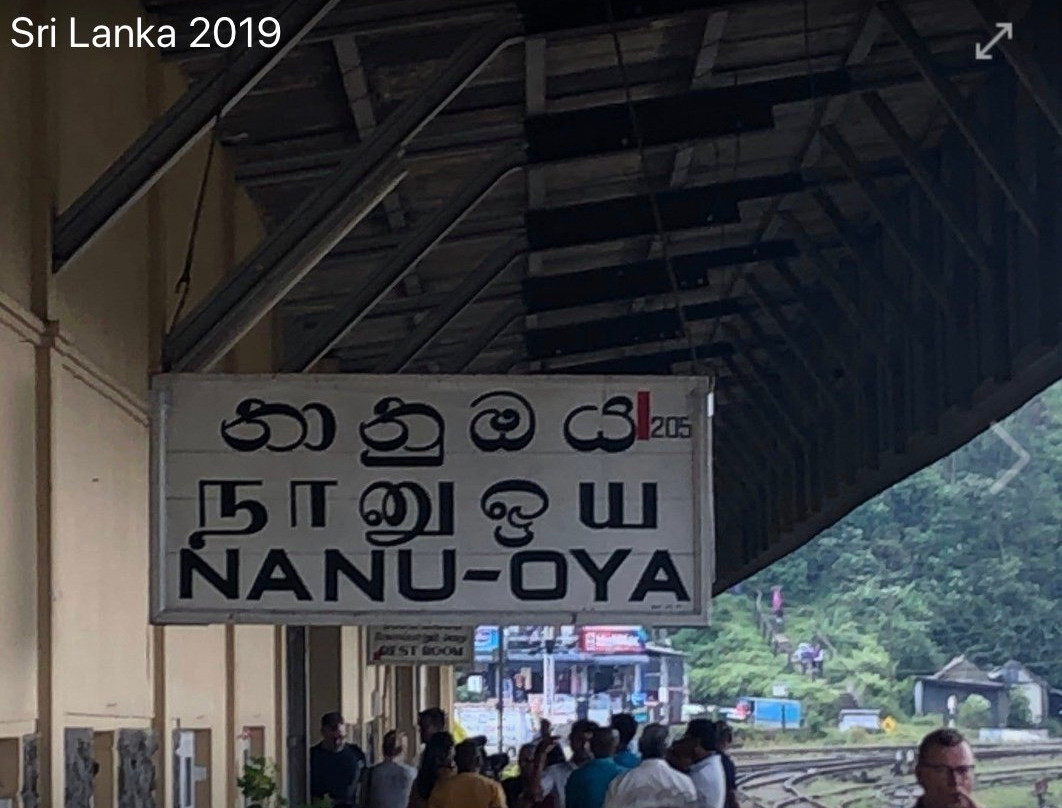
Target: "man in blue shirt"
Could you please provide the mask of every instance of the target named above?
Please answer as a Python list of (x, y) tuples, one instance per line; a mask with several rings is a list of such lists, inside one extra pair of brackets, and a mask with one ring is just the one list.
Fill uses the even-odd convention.
[(638, 766), (641, 761), (640, 755), (631, 750), (631, 744), (637, 732), (637, 723), (633, 716), (627, 713), (612, 714), (611, 721), (611, 726), (618, 734), (618, 750), (614, 757), (616, 763), (626, 769), (632, 769)]
[(565, 804), (571, 808), (602, 808), (608, 787), (611, 781), (627, 770), (617, 764), (613, 758), (616, 751), (617, 741), (615, 731), (610, 728), (599, 727), (593, 731), (590, 746), (594, 759), (572, 772), (565, 787)]

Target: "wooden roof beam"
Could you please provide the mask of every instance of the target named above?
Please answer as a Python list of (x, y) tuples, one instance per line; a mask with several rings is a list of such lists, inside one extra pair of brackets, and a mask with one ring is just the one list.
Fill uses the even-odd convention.
[[(523, 285), (523, 292), (530, 314), (541, 315), (556, 311), (560, 312), (608, 302), (625, 302), (632, 307), (638, 301), (672, 293), (663, 259), (652, 258), (643, 261), (600, 267), (562, 274), (528, 279)], [(798, 255), (797, 246), (790, 240), (774, 240), (757, 243), (732, 245), (728, 247), (672, 256), (672, 265), (681, 291), (711, 286), (713, 274), (724, 267)]]
[[(771, 129), (774, 124), (774, 105), (810, 100), (813, 96), (807, 75), (800, 75), (727, 87), (698, 89), (675, 95), (635, 100), (633, 104), (644, 148), (687, 143), (745, 132)], [(627, 103), (621, 102), (531, 117), (524, 122), (530, 160), (534, 163), (584, 158), (633, 150), (636, 144)], [(853, 90), (853, 79), (845, 69), (815, 73), (815, 97), (845, 95)]]
[[(873, 211), (888, 237), (946, 315), (951, 311), (950, 300), (933, 276), (932, 271), (925, 261), (922, 246), (914, 242), (914, 238), (871, 178), (851, 147), (834, 126), (823, 127), (822, 136), (837, 155), (856, 186)], [(830, 206), (825, 204), (823, 208), (829, 216)], [(862, 254), (861, 250), (856, 253), (857, 259)], [(845, 233), (839, 231), (843, 238)]]
[[(1024, 86), (1058, 134), (1062, 138), (1062, 101), (1050, 80), (1027, 47), (1016, 36), (1012, 39), (1004, 37), (995, 46), (1002, 52)], [(996, 34), (996, 23), (1009, 20), (1015, 23), (1014, 17), (1008, 17), (996, 4), (994, 0), (970, 0), (988, 30)]]
[[(717, 60), (724, 29), (729, 15), (729, 10), (721, 10), (710, 13), (706, 22), (690, 85), (690, 90), (697, 90), (706, 87)], [(687, 180), (693, 156), (694, 148), (691, 144), (680, 148), (674, 157), (669, 184), (672, 189), (684, 186)], [(651, 257), (659, 253), (661, 247), (658, 236), (651, 242), (648, 254)]]
[(783, 422), (787, 424), (791, 432), (806, 450), (810, 449), (810, 443), (803, 422), (810, 408), (800, 392), (802, 385), (788, 370), (781, 370), (783, 363), (773, 363), (775, 371), (778, 372), (782, 386), (789, 389), (790, 398), (797, 400), (796, 406), (776, 390), (766, 368), (755, 358), (754, 351), (757, 347), (770, 355), (769, 342), (749, 343), (736, 326), (728, 322), (723, 322), (722, 328), (728, 339), (735, 347), (735, 352), (748, 364), (754, 376), (767, 393), (768, 397), (776, 411), (775, 416), (780, 415)]
[(925, 164), (915, 143), (878, 93), (868, 92), (861, 95), (862, 100), (896, 148), (912, 175), (965, 250), (970, 259), (984, 272), (990, 272), (988, 261), (989, 250), (973, 224), (961, 211), (949, 191), (933, 174)]
[[(285, 182), (310, 182), (327, 176), (342, 160), (348, 152), (342, 147), (322, 150), (296, 137), (270, 142), (283, 155), (244, 161), (237, 168), (237, 179), (249, 187), (267, 186)], [(524, 136), (523, 124), (517, 121), (499, 123), (493, 118), (479, 126), (462, 127), (457, 133), (423, 134), (409, 144), (406, 154), (407, 164), (414, 169), (442, 158), (473, 156), (494, 148), (520, 141)], [(835, 91), (849, 93), (919, 84), (924, 80), (917, 71), (881, 78), (868, 75), (869, 68), (849, 69), (851, 80), (847, 87), (842, 88), (829, 80), (837, 71), (823, 71), (813, 74), (817, 95), (822, 96)], [(735, 85), (739, 88), (753, 86), (777, 92), (783, 100), (797, 101), (810, 99), (807, 73), (779, 79)], [(949, 52), (948, 57), (960, 68), (944, 71), (949, 75), (978, 75), (986, 72), (979, 62), (971, 66), (967, 51)], [(671, 149), (690, 141), (673, 133), (648, 149)], [(710, 142), (716, 138), (735, 135), (732, 131), (716, 136), (699, 136), (693, 139), (696, 143)], [(593, 107), (593, 96), (585, 95), (585, 103)], [(827, 115), (824, 120), (833, 121), (837, 116)], [(483, 108), (481, 112), (489, 113), (491, 108)], [(838, 100), (846, 96), (831, 96)], [(633, 150), (633, 144), (623, 150)], [(678, 96), (677, 105), (684, 96)]]
[[(859, 334), (865, 337), (882, 362), (889, 354), (889, 348), (886, 340), (875, 324), (868, 321), (861, 314), (858, 307), (846, 291), (837, 281), (835, 267), (818, 249), (809, 238), (804, 244), (803, 254), (819, 272), (819, 278), (830, 291), (837, 305)], [(790, 211), (781, 211), (778, 215), (790, 233), (795, 237), (804, 231), (802, 225)], [(776, 268), (780, 265), (776, 261)]]
[(802, 341), (797, 335), (794, 327), (783, 314), (779, 306), (773, 299), (768, 291), (758, 279), (751, 275), (746, 275), (743, 280), (753, 296), (776, 327), (790, 349), (799, 360), (818, 387), (825, 399), (829, 401), (837, 412), (843, 409), (839, 401), (838, 392), (822, 373), (821, 363), (811, 359)]
[[(355, 35), (349, 34), (332, 39), (331, 43), (338, 64), (347, 101), (360, 141), (371, 137), (377, 126), (377, 120)], [(405, 229), (407, 221), (400, 193), (396, 188), (382, 200), (382, 204), (391, 232), (398, 232)], [(401, 287), (406, 296), (414, 296), (423, 293), (423, 286), (415, 270), (402, 279)]]
[[(805, 380), (798, 377), (792, 368), (793, 363), (777, 355), (775, 341), (748, 311), (740, 311), (739, 317), (749, 333), (751, 339), (755, 341), (755, 345), (764, 351), (784, 385), (798, 401), (801, 408), (801, 420), (807, 420), (808, 415), (814, 420), (819, 419), (814, 399), (805, 394), (807, 386)], [(829, 407), (837, 414), (840, 410), (834, 395), (830, 394), (824, 397)]]
[(835, 335), (825, 326), (818, 310), (813, 304), (808, 288), (800, 280), (784, 260), (780, 259), (771, 263), (776, 273), (808, 315), (808, 321), (811, 327), (819, 336), (823, 343), (834, 355), (844, 370), (847, 377), (855, 386), (858, 395), (860, 393), (859, 382), (859, 371), (853, 359), (851, 343)]
[(497, 278), (526, 256), (526, 242), (521, 235), (502, 244), (487, 256), (470, 272), (465, 276), (458, 288), (449, 293), (445, 302), (435, 308), (417, 325), (409, 336), (397, 343), (391, 353), (374, 368), (374, 373), (398, 373), (404, 371), (412, 360), (455, 318), (470, 305), (481, 292)]
[[(812, 511), (810, 485), (810, 449), (807, 437), (799, 426), (792, 419), (784, 404), (778, 399), (759, 365), (746, 354), (746, 358), (753, 372), (753, 376), (767, 394), (766, 398), (752, 394), (750, 389), (748, 399), (764, 424), (777, 434), (781, 445), (796, 450), (790, 452), (790, 477), (792, 488), (793, 520), (800, 521)], [(743, 380), (743, 386), (749, 389), (746, 376), (739, 367), (733, 355), (724, 355), (723, 361), (734, 376)], [(789, 432), (795, 444), (788, 444), (784, 431)], [(802, 469), (802, 475), (798, 471), (798, 459)], [(798, 485), (801, 475), (803, 479), (803, 485)], [(785, 430), (781, 429), (780, 424), (784, 424)]]
[[(530, 372), (548, 372), (615, 360), (650, 356), (677, 351), (688, 351), (689, 340), (684, 336), (657, 341), (650, 341), (592, 351), (573, 353), (561, 356), (543, 358), (528, 362)], [(729, 346), (710, 345), (698, 347), (698, 355), (708, 359), (710, 354), (721, 355), (729, 351)], [(695, 341), (710, 334), (710, 328), (705, 325), (692, 324), (691, 331)]]
[[(603, 302), (525, 315), (524, 320), (526, 328), (536, 330), (546, 330), (581, 324), (591, 327), (598, 321), (607, 320), (644, 313), (673, 310), (676, 304), (675, 294), (662, 293), (630, 299)], [(683, 308), (707, 303), (718, 302), (721, 298), (720, 290), (714, 287), (703, 287), (679, 291), (678, 298)]]
[(436, 245), (485, 197), (508, 176), (523, 170), (524, 154), (522, 149), (507, 149), (496, 155), (483, 171), (476, 175), (456, 192), (450, 202), (421, 224), (384, 267), (371, 274), (362, 285), (339, 301), (331, 313), (322, 318), (312, 332), (293, 348), (281, 364), (281, 372), (302, 372), (323, 356), (360, 322), (371, 308), (388, 294), (407, 272), (413, 267)]
[(393, 189), (404, 175), (398, 166), (400, 150), (502, 50), (520, 39), (517, 32), (503, 26), (476, 34), (454, 53), (447, 65), (422, 92), (397, 109), (370, 139), (360, 144), (327, 183), (322, 184), (233, 271), (180, 322), (164, 344), (165, 365), (175, 371), (213, 365), (238, 342), (243, 335), (257, 324), (379, 200)]
[(236, 49), (220, 68), (191, 87), (157, 120), (85, 191), (56, 218), (52, 230), (52, 255), (56, 272), (83, 250), (154, 185), (178, 159), (254, 86), (275, 67), (339, 0), (292, 0), (281, 4), (275, 16), (279, 22), (280, 40), (274, 48), (257, 47)]
[[(876, 272), (872, 260), (850, 231), (843, 219), (831, 220), (837, 232), (846, 248), (854, 255), (865, 279), (872, 285), (879, 296), (883, 298), (889, 309), (902, 322), (907, 316), (903, 301), (904, 295), (884, 272)], [(795, 241), (805, 255), (813, 255), (821, 251), (797, 217), (790, 212), (786, 212), (785, 221)], [(822, 189), (818, 189), (812, 196), (828, 216), (837, 211), (832, 201)]]
[[(534, 251), (614, 240), (639, 234), (648, 235), (658, 232), (648, 197), (643, 194), (594, 202), (528, 211), (525, 217), (530, 245)], [(738, 203), (745, 199), (762, 198), (804, 190), (808, 184), (798, 171), (784, 174), (751, 178), (692, 188), (667, 191), (658, 195), (663, 226), (667, 230), (689, 229), (739, 222), (740, 218)]]
[(513, 301), (487, 322), (472, 336), (466, 340), (462, 350), (440, 363), (440, 372), (454, 374), (464, 372), (477, 357), (488, 349), (492, 342), (518, 320), (523, 311), (523, 305), (518, 301)]
[(1029, 191), (1005, 155), (1001, 153), (970, 110), (959, 90), (943, 74), (937, 65), (931, 52), (899, 5), (891, 0), (879, 4), (878, 9), (895, 35), (905, 47), (923, 76), (937, 94), (945, 110), (989, 174), (993, 177), (1022, 221), (1033, 235), (1038, 235), (1038, 226), (1033, 202)]
[(863, 11), (863, 19), (845, 62), (846, 68), (865, 62), (884, 28), (884, 22), (882, 18), (875, 10), (872, 4), (868, 4)]
[(640, 0), (611, 0), (607, 3), (577, 2), (570, 0), (517, 0), (517, 5), (523, 16), (528, 34), (541, 34), (587, 28), (605, 27), (611, 25), (624, 26), (638, 20), (668, 17), (701, 10), (708, 7), (729, 5), (721, 0), (654, 0), (650, 4)]

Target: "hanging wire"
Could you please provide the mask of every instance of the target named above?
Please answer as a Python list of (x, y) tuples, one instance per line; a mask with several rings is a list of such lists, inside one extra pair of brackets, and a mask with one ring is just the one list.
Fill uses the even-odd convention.
[(195, 246), (205, 200), (206, 192), (217, 140), (214, 135), (221, 118), (220, 109), (210, 130), (210, 141), (203, 171), (201, 178), (191, 225), (185, 259), (182, 272), (175, 285), (174, 292), (180, 296), (167, 332), (167, 336), (172, 334), (186, 305), (190, 293), (192, 278), (192, 269)]
[[(810, 17), (809, 0), (802, 0), (803, 16), (803, 39), (809, 94), (813, 104), (813, 130), (817, 130), (820, 123), (822, 114), (825, 110), (825, 106), (819, 104), (816, 94), (816, 86), (810, 46)], [(757, 243), (763, 240), (769, 228), (771, 222), (777, 214), (782, 202), (781, 198), (773, 203), (768, 210), (756, 238)], [(739, 282), (744, 279), (748, 271), (748, 265), (743, 265), (735, 270), (728, 283), (725, 297), (729, 298), (733, 295)], [(734, 177), (736, 175), (740, 159), (740, 132), (735, 143)], [(710, 340), (714, 344), (721, 326), (721, 321), (716, 321)], [(795, 158), (795, 170), (800, 170), (802, 157)], [(737, 83), (737, 76), (735, 72), (735, 86)]]
[[(726, 300), (732, 297), (740, 280), (744, 277), (744, 267), (740, 266), (727, 273), (728, 278), (722, 299)], [(736, 181), (740, 164), (742, 143), (740, 130), (735, 133), (734, 142), (734, 158), (731, 171), (732, 181)], [(713, 323), (710, 339), (710, 344), (715, 344), (722, 326), (722, 315)], [(716, 147), (716, 177), (718, 182), (721, 178), (718, 154), (718, 147)], [(721, 232), (721, 246), (726, 247), (726, 229), (725, 224)], [(735, 88), (739, 83), (739, 71), (734, 71), (733, 80)]]
[(627, 72), (612, 4), (612, 0), (604, 0), (614, 49), (624, 91), (627, 111), (632, 133), (637, 147), (639, 159), (639, 170), (648, 192), (656, 233), (661, 249), (661, 256), (665, 266), (674, 300), (674, 307), (687, 342), (690, 357), (691, 369), (694, 374), (699, 373), (700, 365), (692, 333), (681, 300), (679, 284), (673, 267), (667, 235), (663, 223), (657, 192), (648, 173), (644, 142), (634, 106), (629, 78)]

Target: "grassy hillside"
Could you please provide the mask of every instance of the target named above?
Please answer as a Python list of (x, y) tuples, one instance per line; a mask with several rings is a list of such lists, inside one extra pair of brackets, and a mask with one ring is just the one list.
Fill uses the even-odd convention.
[[(805, 546), (743, 584), (740, 594), (726, 594), (716, 600), (714, 627), (678, 632), (673, 643), (689, 653), (692, 699), (702, 702), (731, 706), (739, 695), (769, 695), (773, 685), (782, 684), (807, 704), (810, 726), (819, 731), (833, 725), (838, 704), (850, 700), (901, 718), (911, 713), (913, 676), (932, 673), (957, 654), (965, 654), (983, 666), (995, 666), (1015, 657), (1057, 687), (1062, 687), (1062, 458), (1062, 385), (1053, 386), (1002, 423), (1004, 428), (1029, 453), (1030, 463), (998, 493), (992, 486), (1019, 458), (993, 430), (870, 501)], [(773, 655), (757, 630), (751, 596), (757, 589), (766, 595), (774, 584), (782, 587), (786, 605), (785, 633), (794, 644), (821, 634), (833, 649), (821, 681), (785, 671), (785, 658)]]

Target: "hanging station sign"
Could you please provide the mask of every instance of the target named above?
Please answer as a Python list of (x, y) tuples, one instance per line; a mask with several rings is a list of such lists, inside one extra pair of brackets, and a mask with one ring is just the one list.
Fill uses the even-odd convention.
[(707, 623), (714, 566), (714, 522), (712, 510), (710, 400), (704, 378), (289, 375), (285, 376), (177, 375), (157, 376), (153, 383), (152, 472), (152, 619), (159, 623), (247, 622), (311, 624), (363, 623), (396, 626), (499, 624), (625, 622), (664, 625)]

